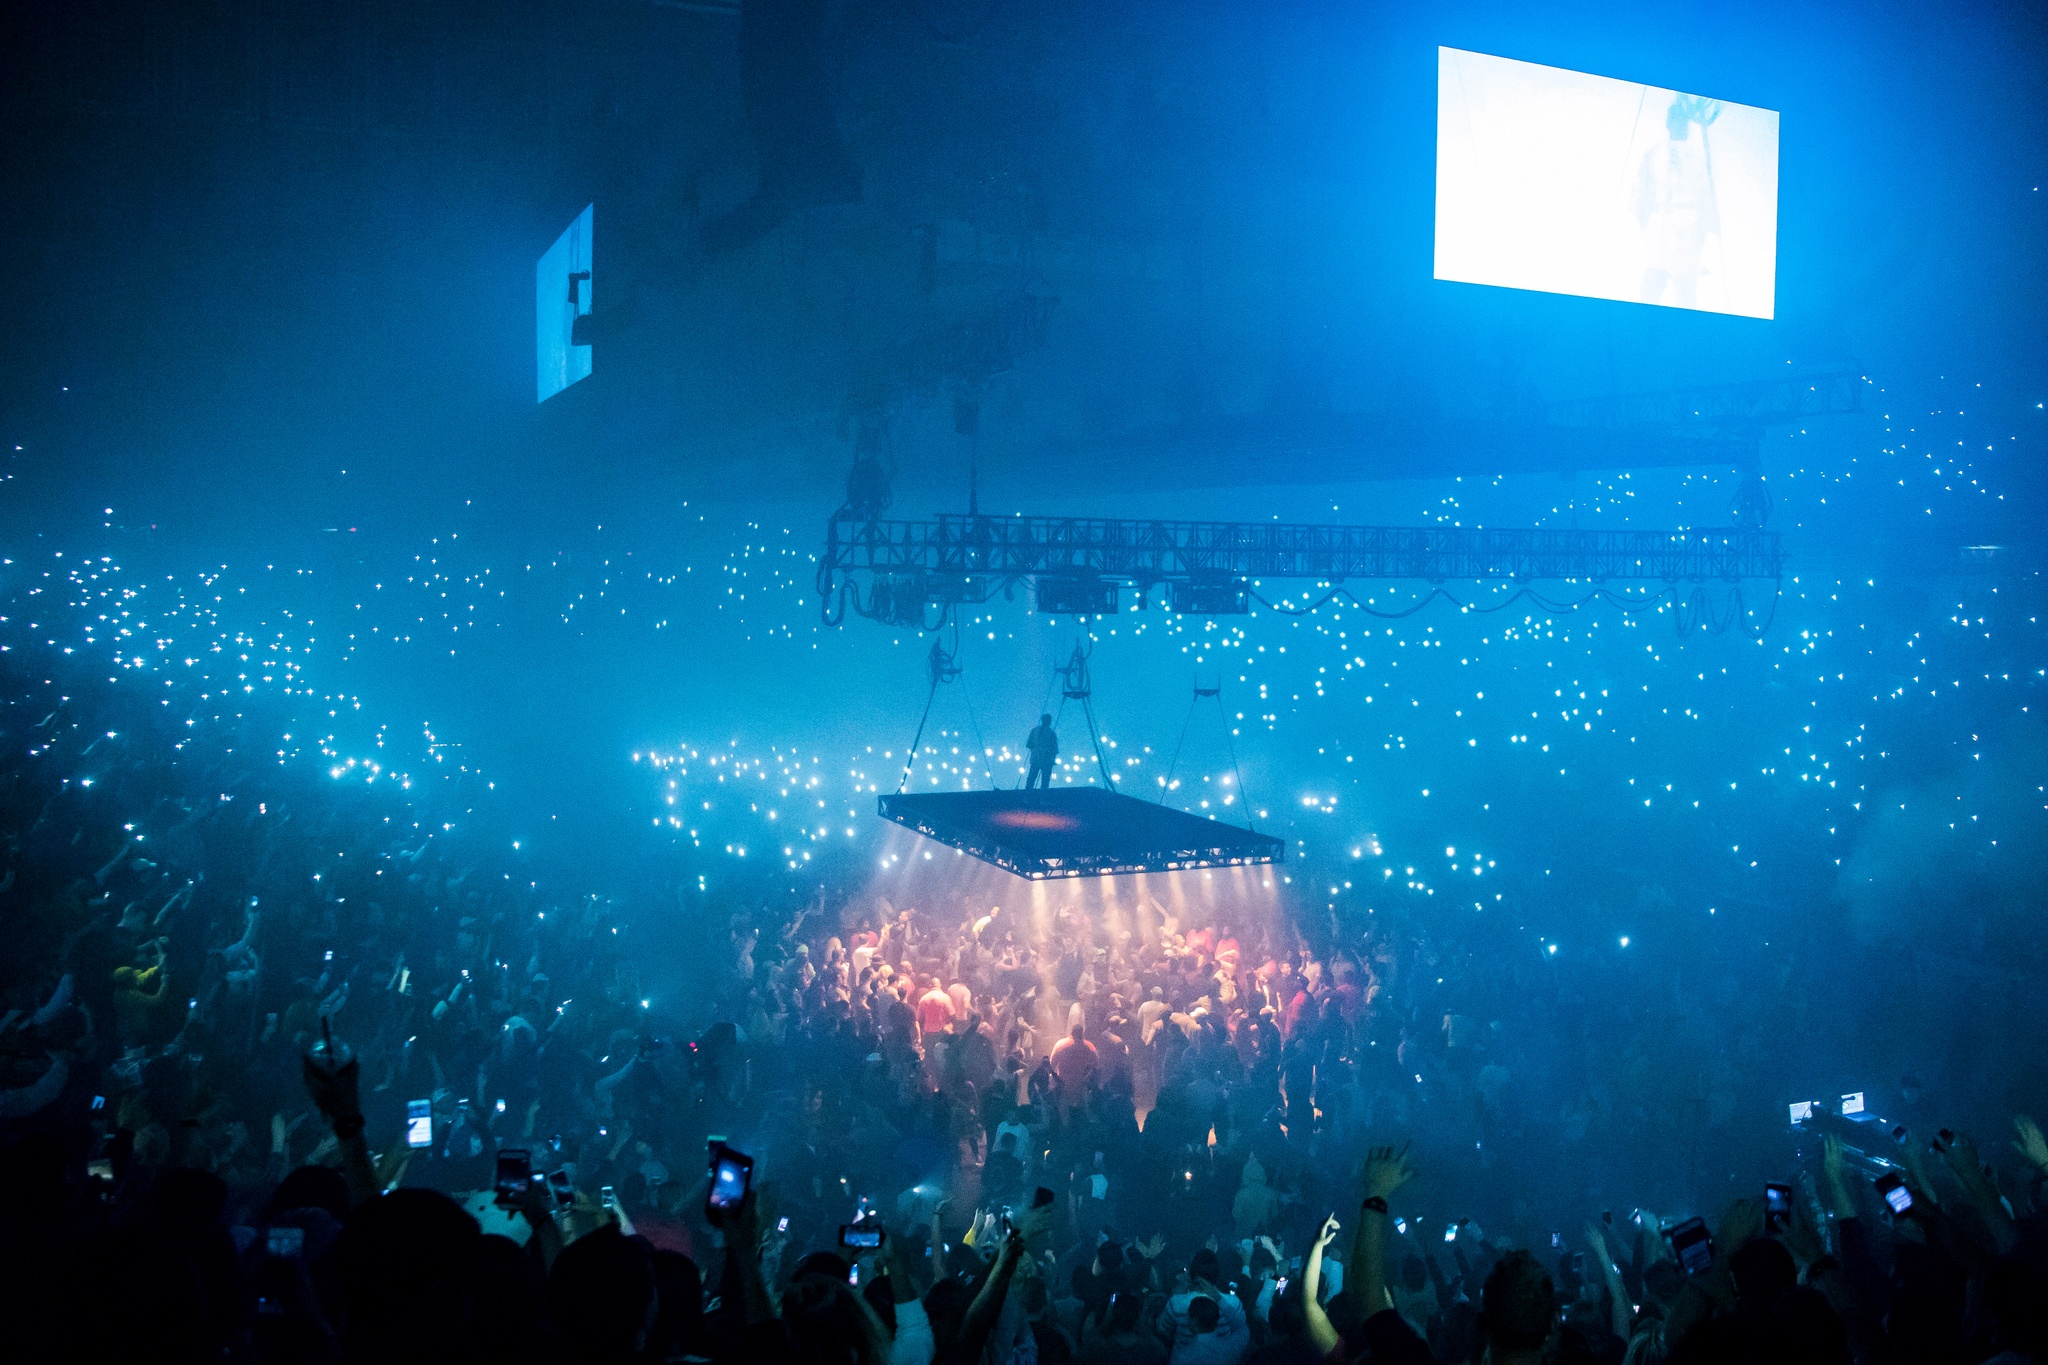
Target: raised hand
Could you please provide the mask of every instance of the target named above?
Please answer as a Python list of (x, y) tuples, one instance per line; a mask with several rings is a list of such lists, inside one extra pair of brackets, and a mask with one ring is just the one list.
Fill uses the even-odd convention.
[(1813, 1222), (1808, 1211), (1807, 1201), (1796, 1197), (1792, 1202), (1790, 1216), (1781, 1229), (1780, 1238), (1803, 1271), (1825, 1254), (1825, 1244)]
[(2048, 1140), (2031, 1117), (2023, 1114), (2015, 1117), (2013, 1125), (2016, 1136), (2012, 1146), (2037, 1170), (2048, 1171)]
[[(1941, 1202), (1939, 1195), (1928, 1178), (1926, 1166), (1923, 1157), (1926, 1147), (1909, 1134), (1900, 1149), (1900, 1159), (1906, 1170), (1909, 1184), (1916, 1201), (1924, 1201), (1928, 1204), (1938, 1206)], [(1916, 1210), (1921, 1216), (1925, 1217), (1925, 1210)]]
[(1971, 1138), (1963, 1134), (1957, 1134), (1941, 1148), (1941, 1154), (1958, 1181), (1966, 1200), (1966, 1206), (1974, 1210), (1977, 1221), (1989, 1234), (1999, 1252), (2010, 1250), (2018, 1235), (2007, 1212), (1994, 1177), (1982, 1160)]
[(1386, 1199), (1413, 1178), (1414, 1172), (1407, 1158), (1408, 1144), (1404, 1143), (1398, 1150), (1390, 1146), (1371, 1148), (1365, 1163), (1363, 1173), (1364, 1197)]
[(1042, 1205), (1034, 1205), (1022, 1211), (1013, 1211), (1012, 1220), (1018, 1234), (1028, 1240), (1050, 1230), (1053, 1223), (1056, 1203), (1049, 1203)]
[(358, 1059), (352, 1057), (337, 1069), (308, 1057), (303, 1064), (304, 1084), (314, 1103), (330, 1121), (344, 1120), (360, 1117), (359, 1085), (360, 1067)]
[(1316, 1236), (1312, 1248), (1317, 1251), (1325, 1251), (1341, 1229), (1341, 1225), (1334, 1211), (1324, 1221)]
[(1728, 1255), (1759, 1235), (1764, 1225), (1762, 1202), (1744, 1197), (1735, 1201), (1725, 1210), (1714, 1233), (1714, 1240), (1721, 1254)]
[(729, 1243), (751, 1248), (758, 1245), (759, 1240), (756, 1191), (750, 1188), (737, 1205), (707, 1209), (707, 1220), (725, 1232)]
[(307, 1116), (302, 1112), (287, 1122), (281, 1111), (272, 1114), (270, 1123), (271, 1149), (274, 1154), (283, 1155), (287, 1150), (291, 1137)]

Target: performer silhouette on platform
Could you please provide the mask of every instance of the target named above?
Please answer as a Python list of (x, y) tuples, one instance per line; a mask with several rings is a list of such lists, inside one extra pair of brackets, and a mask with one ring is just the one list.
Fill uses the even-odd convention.
[(1029, 734), (1025, 746), (1030, 756), (1030, 766), (1025, 789), (1049, 788), (1055, 760), (1059, 751), (1058, 739), (1052, 725), (1052, 716), (1047, 713), (1041, 715), (1040, 722)]

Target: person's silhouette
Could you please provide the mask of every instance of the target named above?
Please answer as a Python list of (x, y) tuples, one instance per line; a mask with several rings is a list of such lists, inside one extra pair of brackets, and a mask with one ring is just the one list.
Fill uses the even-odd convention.
[(1057, 736), (1052, 726), (1052, 715), (1046, 713), (1041, 715), (1039, 724), (1030, 732), (1025, 746), (1030, 756), (1030, 766), (1026, 784), (1026, 791), (1035, 787), (1049, 788), (1054, 762), (1059, 751)]

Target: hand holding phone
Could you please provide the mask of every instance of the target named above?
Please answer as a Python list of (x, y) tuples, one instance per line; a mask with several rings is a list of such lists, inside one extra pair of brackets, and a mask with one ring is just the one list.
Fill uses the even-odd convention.
[(1710, 1270), (1715, 1262), (1711, 1238), (1703, 1218), (1695, 1217), (1672, 1228), (1668, 1234), (1676, 1257), (1682, 1269), (1689, 1275), (1698, 1275)]
[(879, 1250), (883, 1245), (886, 1233), (879, 1223), (862, 1222), (844, 1225), (840, 1228), (839, 1243), (843, 1248), (859, 1251)]
[(407, 1105), (406, 1138), (408, 1147), (415, 1149), (430, 1147), (432, 1143), (432, 1118), (431, 1101), (427, 1099), (410, 1100)]
[(753, 1158), (720, 1142), (714, 1142), (711, 1148), (711, 1178), (705, 1205), (707, 1220), (717, 1226), (724, 1226), (747, 1199), (751, 1189)]
[(346, 1044), (334, 1039), (329, 1021), (323, 1016), (321, 1026), (321, 1037), (307, 1053), (302, 1067), (303, 1081), (311, 1098), (329, 1121), (339, 1123), (360, 1119), (361, 1113), (358, 1090), (360, 1064)]
[(1902, 1217), (1910, 1213), (1914, 1205), (1914, 1198), (1902, 1175), (1897, 1170), (1889, 1171), (1874, 1180), (1874, 1186), (1895, 1218)]
[(502, 1149), (496, 1156), (495, 1193), (500, 1204), (510, 1203), (522, 1197), (532, 1182), (532, 1170), (530, 1152), (525, 1149)]
[(1779, 1232), (1789, 1225), (1792, 1215), (1792, 1189), (1789, 1184), (1767, 1183), (1765, 1187), (1764, 1216), (1766, 1232), (1772, 1233)]

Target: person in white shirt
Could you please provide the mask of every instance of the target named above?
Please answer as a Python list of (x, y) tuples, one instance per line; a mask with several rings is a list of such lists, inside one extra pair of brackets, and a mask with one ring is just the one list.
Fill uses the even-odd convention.
[(1171, 1339), (1171, 1365), (1238, 1365), (1249, 1349), (1249, 1336), (1244, 1307), (1237, 1295), (1217, 1286), (1221, 1268), (1216, 1253), (1206, 1248), (1197, 1252), (1187, 1267), (1192, 1287), (1171, 1297), (1156, 1326), (1161, 1336)]

